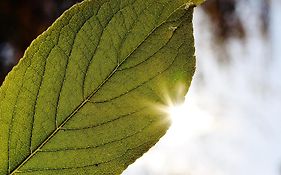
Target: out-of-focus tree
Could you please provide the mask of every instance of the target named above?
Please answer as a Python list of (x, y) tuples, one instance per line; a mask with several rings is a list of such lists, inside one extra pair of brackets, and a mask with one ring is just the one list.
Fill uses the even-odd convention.
[[(209, 16), (212, 22), (213, 27), (214, 29), (214, 33), (218, 40), (223, 41), (229, 38), (233, 37), (237, 37), (241, 39), (242, 39), (247, 36), (246, 35), (243, 23), (239, 14), (239, 10), (236, 8), (239, 8), (239, 0), (207, 0), (203, 6), (202, 6), (204, 10)], [(260, 16), (261, 22), (262, 25), (260, 26), (264, 33), (265, 34), (267, 33), (268, 27), (269, 18), (268, 17), (269, 5), (270, 1), (268, 0), (260, 0), (261, 6), (261, 12)], [(244, 3), (246, 4), (249, 0), (245, 0)]]

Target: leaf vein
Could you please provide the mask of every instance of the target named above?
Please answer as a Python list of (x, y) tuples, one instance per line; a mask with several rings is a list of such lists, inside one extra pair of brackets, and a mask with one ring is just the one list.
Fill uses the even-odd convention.
[(141, 108), (141, 109), (136, 111), (125, 114), (118, 116), (115, 118), (111, 120), (106, 121), (95, 125), (91, 125), (86, 127), (76, 128), (61, 128), (61, 130), (68, 131), (75, 131), (80, 130), (91, 129), (96, 127), (101, 126), (108, 123), (115, 121), (116, 121), (123, 118), (128, 116), (131, 115), (135, 114), (143, 110), (144, 109), (146, 108)]
[(114, 139), (110, 141), (103, 143), (102, 143), (98, 145), (90, 145), (86, 147), (69, 148), (55, 149), (43, 150), (38, 151), (40, 152), (58, 152), (67, 151), (84, 150), (93, 149), (108, 145), (116, 142), (122, 141), (126, 139), (130, 138), (140, 133), (147, 128), (148, 128), (148, 126), (153, 122), (150, 122), (150, 123), (146, 125), (137, 131), (130, 134), (126, 136), (119, 139)]
[(42, 171), (40, 172), (45, 171), (58, 171), (63, 170), (78, 169), (90, 167), (96, 167), (103, 164), (109, 163), (123, 157), (124, 156), (130, 151), (137, 149), (140, 147), (141, 147), (151, 142), (148, 142), (150, 141), (146, 142), (145, 142), (137, 146), (130, 148), (126, 149), (126, 151), (122, 154), (121, 155), (114, 158), (106, 161), (102, 161), (97, 163), (81, 166), (74, 167), (70, 167), (54, 168), (50, 168), (34, 169), (29, 169), (21, 171), (18, 171), (18, 173), (35, 172)]

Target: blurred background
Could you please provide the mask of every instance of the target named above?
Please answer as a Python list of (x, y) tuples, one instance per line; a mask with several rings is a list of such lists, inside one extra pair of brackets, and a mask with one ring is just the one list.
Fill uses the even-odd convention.
[[(208, 0), (205, 4), (195, 9), (194, 21), (197, 61), (197, 70), (191, 87), (184, 104), (173, 111), (173, 123), (167, 134), (162, 138), (158, 144), (126, 170), (122, 175), (281, 175), (281, 43), (281, 0)], [(0, 85), (4, 79), (6, 75), (19, 60), (33, 39), (45, 30), (66, 9), (79, 1), (75, 0), (0, 0)]]

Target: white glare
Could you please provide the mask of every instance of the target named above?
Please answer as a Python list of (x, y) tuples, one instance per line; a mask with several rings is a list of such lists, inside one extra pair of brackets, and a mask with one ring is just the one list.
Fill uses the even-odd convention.
[(214, 120), (212, 116), (208, 113), (204, 112), (196, 103), (191, 103), (187, 101), (180, 105), (173, 105), (168, 107), (168, 112), (172, 121), (172, 125), (168, 133), (172, 133), (173, 135), (178, 137), (182, 139), (183, 138), (187, 138), (187, 136), (192, 137), (204, 134), (210, 131), (214, 126)]

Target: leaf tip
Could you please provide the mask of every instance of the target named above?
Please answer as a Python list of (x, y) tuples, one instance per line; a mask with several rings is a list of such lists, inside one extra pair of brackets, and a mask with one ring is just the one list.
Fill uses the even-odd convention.
[(204, 2), (206, 1), (204, 0), (190, 0), (187, 2), (186, 3), (185, 9), (188, 9), (190, 7), (199, 5), (203, 3)]

